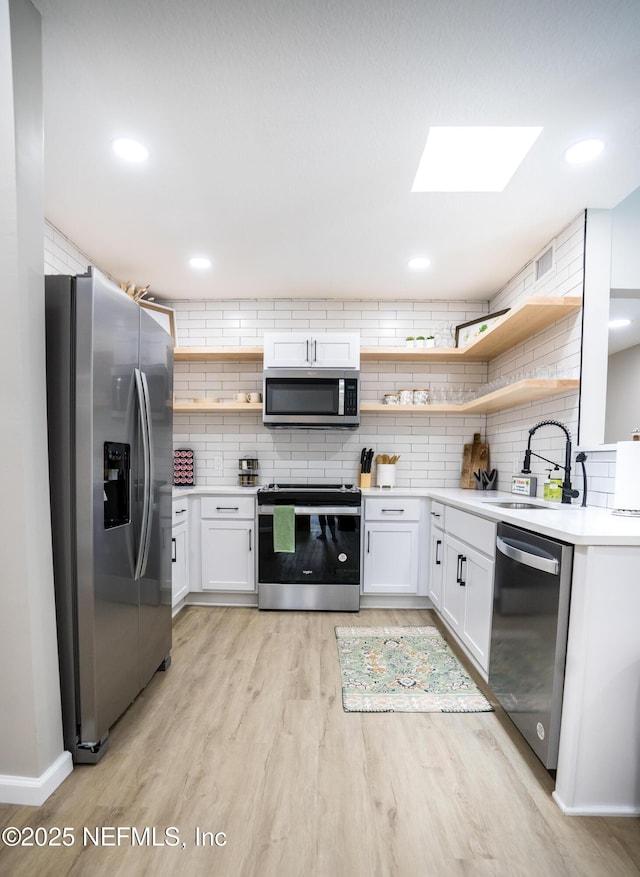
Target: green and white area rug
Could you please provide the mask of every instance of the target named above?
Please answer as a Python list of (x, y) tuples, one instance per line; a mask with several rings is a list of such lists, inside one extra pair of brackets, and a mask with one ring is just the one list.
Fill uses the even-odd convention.
[(335, 627), (341, 671), (344, 710), (348, 712), (431, 712), (454, 713), (492, 711), (492, 707), (460, 664), (438, 630), (432, 626), (416, 627), (401, 626), (397, 627)]

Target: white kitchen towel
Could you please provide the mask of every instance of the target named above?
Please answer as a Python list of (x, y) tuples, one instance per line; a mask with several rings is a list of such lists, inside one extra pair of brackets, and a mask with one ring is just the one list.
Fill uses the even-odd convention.
[(616, 444), (616, 463), (614, 497), (614, 508), (619, 509), (636, 511), (640, 510), (640, 441), (623, 441)]

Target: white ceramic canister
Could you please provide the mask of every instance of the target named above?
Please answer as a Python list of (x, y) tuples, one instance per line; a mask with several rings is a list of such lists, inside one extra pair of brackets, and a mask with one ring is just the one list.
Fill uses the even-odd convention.
[(395, 487), (396, 469), (396, 464), (387, 464), (377, 463), (376, 482), (378, 487)]
[(411, 389), (400, 389), (399, 392), (400, 405), (409, 405), (413, 404), (414, 400), (414, 391)]
[(383, 404), (392, 405), (400, 405), (400, 393), (388, 393), (384, 395), (383, 400)]
[(420, 388), (413, 391), (413, 404), (424, 405), (428, 404), (429, 400), (429, 388)]

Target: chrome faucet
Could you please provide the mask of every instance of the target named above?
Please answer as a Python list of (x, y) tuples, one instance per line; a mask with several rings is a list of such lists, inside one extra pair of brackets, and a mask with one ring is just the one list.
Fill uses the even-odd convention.
[[(569, 431), (565, 425), (558, 421), (554, 420), (544, 420), (532, 427), (529, 431), (529, 436), (527, 448), (525, 452), (522, 473), (528, 475), (531, 471), (530, 466), (531, 456), (535, 457), (551, 464), (556, 467), (564, 469), (564, 479), (562, 485), (562, 503), (570, 504), (572, 498), (579, 496), (579, 491), (573, 489), (570, 481), (571, 463), (571, 437)], [(557, 426), (564, 432), (566, 437), (565, 448), (565, 462), (563, 466), (536, 453), (531, 451), (531, 440), (536, 431), (543, 426)]]

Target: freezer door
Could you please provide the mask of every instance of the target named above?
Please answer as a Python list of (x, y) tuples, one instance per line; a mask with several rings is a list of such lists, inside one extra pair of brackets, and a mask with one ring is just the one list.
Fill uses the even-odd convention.
[[(140, 312), (140, 359), (139, 366), (148, 406), (150, 483), (147, 497), (149, 514), (147, 518), (146, 533), (142, 533), (143, 553), (140, 574), (140, 680), (142, 688), (162, 663), (169, 657), (171, 645), (171, 556), (173, 423), (172, 418), (173, 372), (173, 338), (141, 307)], [(140, 471), (144, 471), (144, 449), (141, 444), (138, 454)]]
[(139, 692), (138, 587), (133, 575), (138, 536), (135, 513), (136, 474), (135, 465), (139, 418), (134, 394), (134, 370), (139, 360), (139, 306), (98, 272), (75, 278), (75, 505), (77, 565), (77, 677), (80, 743), (98, 743)]

